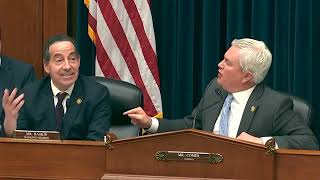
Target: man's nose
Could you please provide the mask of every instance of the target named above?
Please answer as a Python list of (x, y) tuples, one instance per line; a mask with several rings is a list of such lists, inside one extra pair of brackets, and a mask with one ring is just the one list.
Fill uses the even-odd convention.
[(63, 69), (70, 69), (71, 67), (68, 60), (65, 60), (65, 62), (63, 66)]
[(218, 65), (219, 68), (223, 68), (223, 60), (219, 62)]

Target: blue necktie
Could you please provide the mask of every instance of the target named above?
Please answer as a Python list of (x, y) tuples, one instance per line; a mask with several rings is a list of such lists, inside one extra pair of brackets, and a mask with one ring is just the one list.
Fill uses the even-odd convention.
[(219, 134), (224, 136), (228, 136), (229, 126), (229, 119), (230, 115), (231, 103), (233, 99), (233, 98), (232, 94), (228, 94), (228, 95), (225, 100), (222, 108), (221, 115), (219, 130)]

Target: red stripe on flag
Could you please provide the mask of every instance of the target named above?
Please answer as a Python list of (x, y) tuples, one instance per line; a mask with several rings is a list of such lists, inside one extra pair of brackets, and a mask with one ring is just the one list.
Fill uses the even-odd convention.
[(149, 68), (159, 88), (160, 86), (160, 80), (158, 74), (159, 74), (157, 64), (157, 58), (155, 52), (154, 52), (146, 34), (144, 28), (143, 23), (140, 16), (138, 12), (138, 10), (134, 2), (135, 1), (127, 0), (123, 0), (124, 5), (130, 18), (138, 38), (141, 46), (144, 57)]
[(97, 31), (96, 30), (97, 22), (95, 18), (89, 13), (88, 14), (88, 23), (92, 29), (96, 34)]
[(100, 36), (96, 36), (96, 54), (97, 60), (102, 71), (105, 77), (110, 77), (108, 78), (116, 79), (120, 80), (120, 78), (113, 65), (111, 62), (111, 61), (103, 46), (99, 37)]
[(151, 2), (150, 1), (152, 0), (147, 0), (148, 3), (150, 8), (151, 8)]
[(113, 37), (121, 53), (127, 64), (129, 70), (137, 86), (140, 87), (143, 92), (144, 96), (145, 110), (148, 114), (157, 114), (157, 112), (148, 93), (140, 75), (139, 69), (136, 58), (135, 57), (125, 34), (113, 8), (109, 1), (97, 1), (105, 21), (108, 26)]

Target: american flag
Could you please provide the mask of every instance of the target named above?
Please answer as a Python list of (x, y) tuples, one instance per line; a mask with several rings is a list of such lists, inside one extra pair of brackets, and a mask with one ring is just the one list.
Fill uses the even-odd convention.
[(160, 82), (157, 63), (155, 39), (150, 6), (150, 0), (83, 0), (89, 10), (88, 19), (88, 34), (96, 46), (96, 76), (102, 76), (129, 82), (137, 86), (142, 89), (144, 96), (144, 109), (148, 115), (162, 117), (162, 106), (160, 90)]

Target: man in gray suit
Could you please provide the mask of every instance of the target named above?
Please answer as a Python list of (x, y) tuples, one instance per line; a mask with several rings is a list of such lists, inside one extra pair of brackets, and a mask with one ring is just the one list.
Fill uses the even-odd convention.
[(128, 115), (131, 119), (132, 123), (146, 129), (151, 133), (168, 131), (195, 127), (210, 132), (243, 140), (260, 144), (265, 144), (267, 140), (274, 138), (276, 142), (276, 147), (281, 148), (306, 149), (319, 149), (318, 143), (314, 135), (305, 122), (293, 110), (293, 103), (291, 98), (283, 95), (267, 87), (263, 82), (272, 62), (272, 56), (266, 45), (261, 41), (247, 38), (233, 41), (231, 46), (224, 55), (224, 59), (219, 63), (218, 77), (213, 79), (209, 84), (206, 89), (203, 96), (198, 105), (193, 111), (192, 115), (188, 116), (183, 119), (173, 120), (158, 120), (150, 117), (139, 107), (125, 112), (124, 115)]

